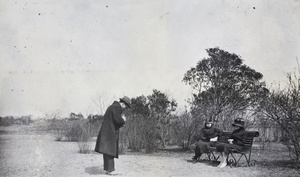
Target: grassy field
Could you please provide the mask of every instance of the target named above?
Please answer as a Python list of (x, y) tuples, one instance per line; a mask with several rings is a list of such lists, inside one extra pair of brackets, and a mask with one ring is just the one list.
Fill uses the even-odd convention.
[[(105, 175), (103, 169), (102, 155), (94, 152), (86, 154), (80, 154), (75, 142), (71, 142), (55, 141), (54, 135), (50, 132), (46, 131), (42, 123), (35, 123), (30, 125), (16, 125), (5, 127), (0, 127), (0, 148), (1, 152), (0, 161), (0, 176), (6, 177), (15, 176), (41, 176), (45, 177), (50, 176), (81, 176), (79, 177)], [(252, 159), (256, 162), (256, 166), (247, 167), (245, 162), (240, 163), (242, 167), (234, 167), (232, 168), (228, 166), (222, 169), (217, 168), (218, 163), (202, 162), (194, 164), (190, 162), (193, 155), (193, 150), (187, 151), (181, 151), (177, 148), (170, 148), (151, 154), (135, 153), (128, 150), (117, 159), (115, 160), (116, 166), (117, 176), (156, 176), (160, 177), (177, 176), (244, 176), (259, 176), (263, 177), (276, 176), (300, 176), (299, 171), (295, 168), (295, 164), (289, 160), (289, 154), (285, 146), (278, 143), (272, 143), (267, 146), (267, 150), (261, 150), (258, 144), (254, 144), (252, 155)], [(93, 149), (95, 138), (90, 142)]]

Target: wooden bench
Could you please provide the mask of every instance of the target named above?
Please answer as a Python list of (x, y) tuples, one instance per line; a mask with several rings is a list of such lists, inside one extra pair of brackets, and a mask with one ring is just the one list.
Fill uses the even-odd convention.
[[(248, 166), (252, 166), (256, 164), (255, 163), (251, 161), (251, 151), (254, 138), (259, 136), (259, 132), (255, 131), (247, 131), (248, 136), (244, 145), (240, 151), (236, 150), (237, 149), (232, 149), (230, 153), (228, 154), (227, 159), (228, 164), (232, 167), (233, 166), (238, 166), (238, 164), (241, 158), (244, 156)], [(223, 132), (223, 134), (219, 137), (218, 138), (218, 142), (224, 143), (228, 143), (228, 140), (232, 133), (233, 132)], [(210, 160), (215, 161), (219, 160), (219, 156), (215, 155), (216, 149), (216, 147), (211, 147), (209, 148), (210, 152), (208, 154)], [(234, 155), (234, 154), (238, 154), (239, 155), (237, 159)]]

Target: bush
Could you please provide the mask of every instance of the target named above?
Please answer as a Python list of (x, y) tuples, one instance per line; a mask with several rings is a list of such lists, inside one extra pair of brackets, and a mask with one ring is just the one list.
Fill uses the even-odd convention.
[(135, 116), (137, 117), (129, 117), (127, 123), (125, 124), (127, 124), (123, 132), (127, 135), (125, 141), (122, 134), (120, 136), (122, 141), (120, 141), (120, 148), (121, 148), (125, 149), (124, 145), (127, 141), (128, 143), (128, 148), (134, 151), (144, 151), (144, 149), (146, 153), (151, 153), (157, 150), (159, 146), (161, 140), (159, 128), (153, 117), (142, 117), (144, 116), (139, 117)]
[(55, 140), (58, 141), (62, 141), (65, 136), (68, 129), (68, 123), (66, 119), (54, 119), (56, 118), (52, 119), (49, 125), (50, 130), (54, 131), (55, 135)]
[[(132, 150), (133, 151), (140, 151), (143, 147), (144, 141), (142, 136), (144, 131), (143, 124), (145, 122), (143, 122), (141, 117), (128, 117), (127, 123), (126, 124), (126, 128), (125, 126), (123, 131), (123, 129), (119, 129), (121, 130), (120, 135), (122, 141), (120, 141), (120, 144), (122, 147), (125, 146), (124, 143), (128, 142), (128, 148)], [(123, 132), (126, 134), (126, 138), (122, 137), (124, 136), (122, 132)]]
[(173, 132), (172, 130), (173, 139), (176, 140), (177, 144), (181, 146), (183, 150), (185, 150), (189, 149), (190, 145), (195, 141), (198, 131), (199, 128), (200, 130), (200, 126), (186, 110), (183, 114), (178, 116), (179, 117), (174, 117), (172, 124)]
[(71, 141), (75, 142), (78, 141), (81, 135), (82, 131), (81, 124), (80, 126), (81, 122), (78, 120), (70, 120), (72, 121), (68, 121), (68, 127), (66, 132), (65, 135), (67, 141)]
[(77, 126), (78, 130), (78, 134), (75, 135), (78, 135), (77, 140), (77, 144), (79, 148), (79, 152), (82, 153), (86, 153), (90, 152), (91, 148), (91, 144), (90, 140), (93, 135), (93, 129), (91, 124), (84, 122), (82, 122), (76, 125), (79, 125)]
[(283, 90), (279, 88), (272, 91), (266, 98), (262, 100), (261, 104), (260, 104), (263, 115), (264, 114), (265, 118), (270, 120), (278, 125), (278, 130), (282, 131), (282, 135), (281, 139), (286, 146), (289, 150), (291, 155), (291, 159), (296, 160), (300, 167), (300, 130), (299, 128), (300, 122), (300, 68), (299, 66), (299, 74), (287, 74), (287, 87)]
[(60, 141), (64, 140), (74, 142), (76, 142), (80, 153), (86, 153), (90, 152), (91, 148), (91, 138), (97, 136), (101, 123), (102, 122), (93, 120), (81, 119), (77, 120), (63, 119), (52, 119), (49, 125), (50, 129), (54, 131), (55, 135), (56, 141)]

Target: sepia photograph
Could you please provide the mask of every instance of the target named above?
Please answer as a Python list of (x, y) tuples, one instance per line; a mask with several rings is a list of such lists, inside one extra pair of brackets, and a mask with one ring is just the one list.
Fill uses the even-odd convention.
[(300, 0), (188, 0), (0, 0), (0, 177), (85, 177), (108, 176), (138, 177), (300, 177)]

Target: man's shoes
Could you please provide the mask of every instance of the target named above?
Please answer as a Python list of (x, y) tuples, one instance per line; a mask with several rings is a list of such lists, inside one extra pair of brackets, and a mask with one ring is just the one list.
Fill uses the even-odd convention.
[(198, 162), (197, 157), (194, 156), (192, 159), (192, 163), (194, 164)]
[(117, 175), (119, 174), (114, 171), (109, 171), (111, 172), (107, 171), (106, 170), (106, 174), (109, 175)]

